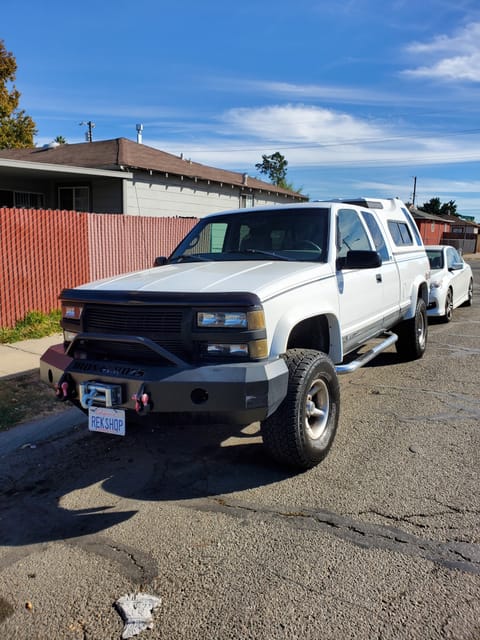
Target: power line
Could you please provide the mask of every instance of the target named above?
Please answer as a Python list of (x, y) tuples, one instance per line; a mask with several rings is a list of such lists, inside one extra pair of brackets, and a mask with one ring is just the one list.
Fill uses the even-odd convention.
[(332, 142), (322, 142), (298, 144), (280, 144), (274, 141), (266, 142), (263, 146), (255, 147), (226, 148), (220, 149), (190, 149), (188, 153), (204, 153), (206, 150), (209, 153), (227, 153), (249, 151), (260, 151), (265, 150), (265, 147), (272, 146), (280, 150), (293, 149), (326, 148), (344, 146), (349, 146), (359, 144), (375, 144), (387, 142), (393, 142), (398, 140), (417, 139), (421, 138), (425, 139), (440, 137), (442, 138), (476, 134), (480, 133), (480, 129), (472, 129), (448, 133), (442, 132), (441, 135), (435, 134), (415, 134), (378, 138), (362, 138)]

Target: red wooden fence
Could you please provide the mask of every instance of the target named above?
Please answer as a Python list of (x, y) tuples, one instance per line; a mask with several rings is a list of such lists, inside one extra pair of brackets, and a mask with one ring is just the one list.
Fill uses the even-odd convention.
[(89, 281), (152, 266), (155, 257), (169, 254), (180, 240), (198, 220), (191, 218), (179, 218), (149, 217), (83, 213), (63, 211), (0, 208), (0, 327), (11, 327), (30, 311), (36, 310), (48, 313), (58, 307), (58, 295), (63, 288), (73, 287)]

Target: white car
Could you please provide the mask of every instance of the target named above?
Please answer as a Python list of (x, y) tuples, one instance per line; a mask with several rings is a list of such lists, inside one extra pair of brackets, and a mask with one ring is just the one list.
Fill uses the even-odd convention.
[(446, 322), (451, 322), (453, 310), (461, 305), (471, 306), (473, 295), (473, 279), (471, 267), (465, 262), (455, 247), (446, 245), (427, 245), (425, 248), (429, 259), (431, 270), (431, 276), (429, 298), (429, 303), (427, 309), (428, 316), (441, 318)]

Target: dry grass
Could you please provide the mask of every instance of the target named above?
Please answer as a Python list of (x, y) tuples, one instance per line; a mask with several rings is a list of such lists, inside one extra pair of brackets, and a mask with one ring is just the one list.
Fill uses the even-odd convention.
[(19, 424), (43, 418), (56, 413), (60, 413), (71, 406), (67, 403), (62, 403), (56, 400), (52, 389), (39, 380), (39, 372), (31, 372), (11, 377), (0, 379), (0, 431), (5, 431)]

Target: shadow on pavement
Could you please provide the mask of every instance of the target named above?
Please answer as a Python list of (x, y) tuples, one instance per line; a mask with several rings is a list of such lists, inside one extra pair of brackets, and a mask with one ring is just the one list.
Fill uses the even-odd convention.
[[(278, 482), (292, 475), (272, 463), (262, 445), (257, 425), (252, 425), (241, 431), (226, 425), (171, 425), (161, 427), (134, 427), (123, 437), (83, 432), (76, 436), (17, 451), (8, 458), (7, 468), (2, 469), (0, 479), (2, 490), (0, 494), (0, 544), (4, 546), (18, 546), (90, 535), (126, 521), (136, 514), (140, 505), (125, 503), (120, 499), (136, 501), (179, 501), (227, 494)], [(64, 508), (61, 503), (67, 495), (69, 504), (79, 504), (78, 508)]]

